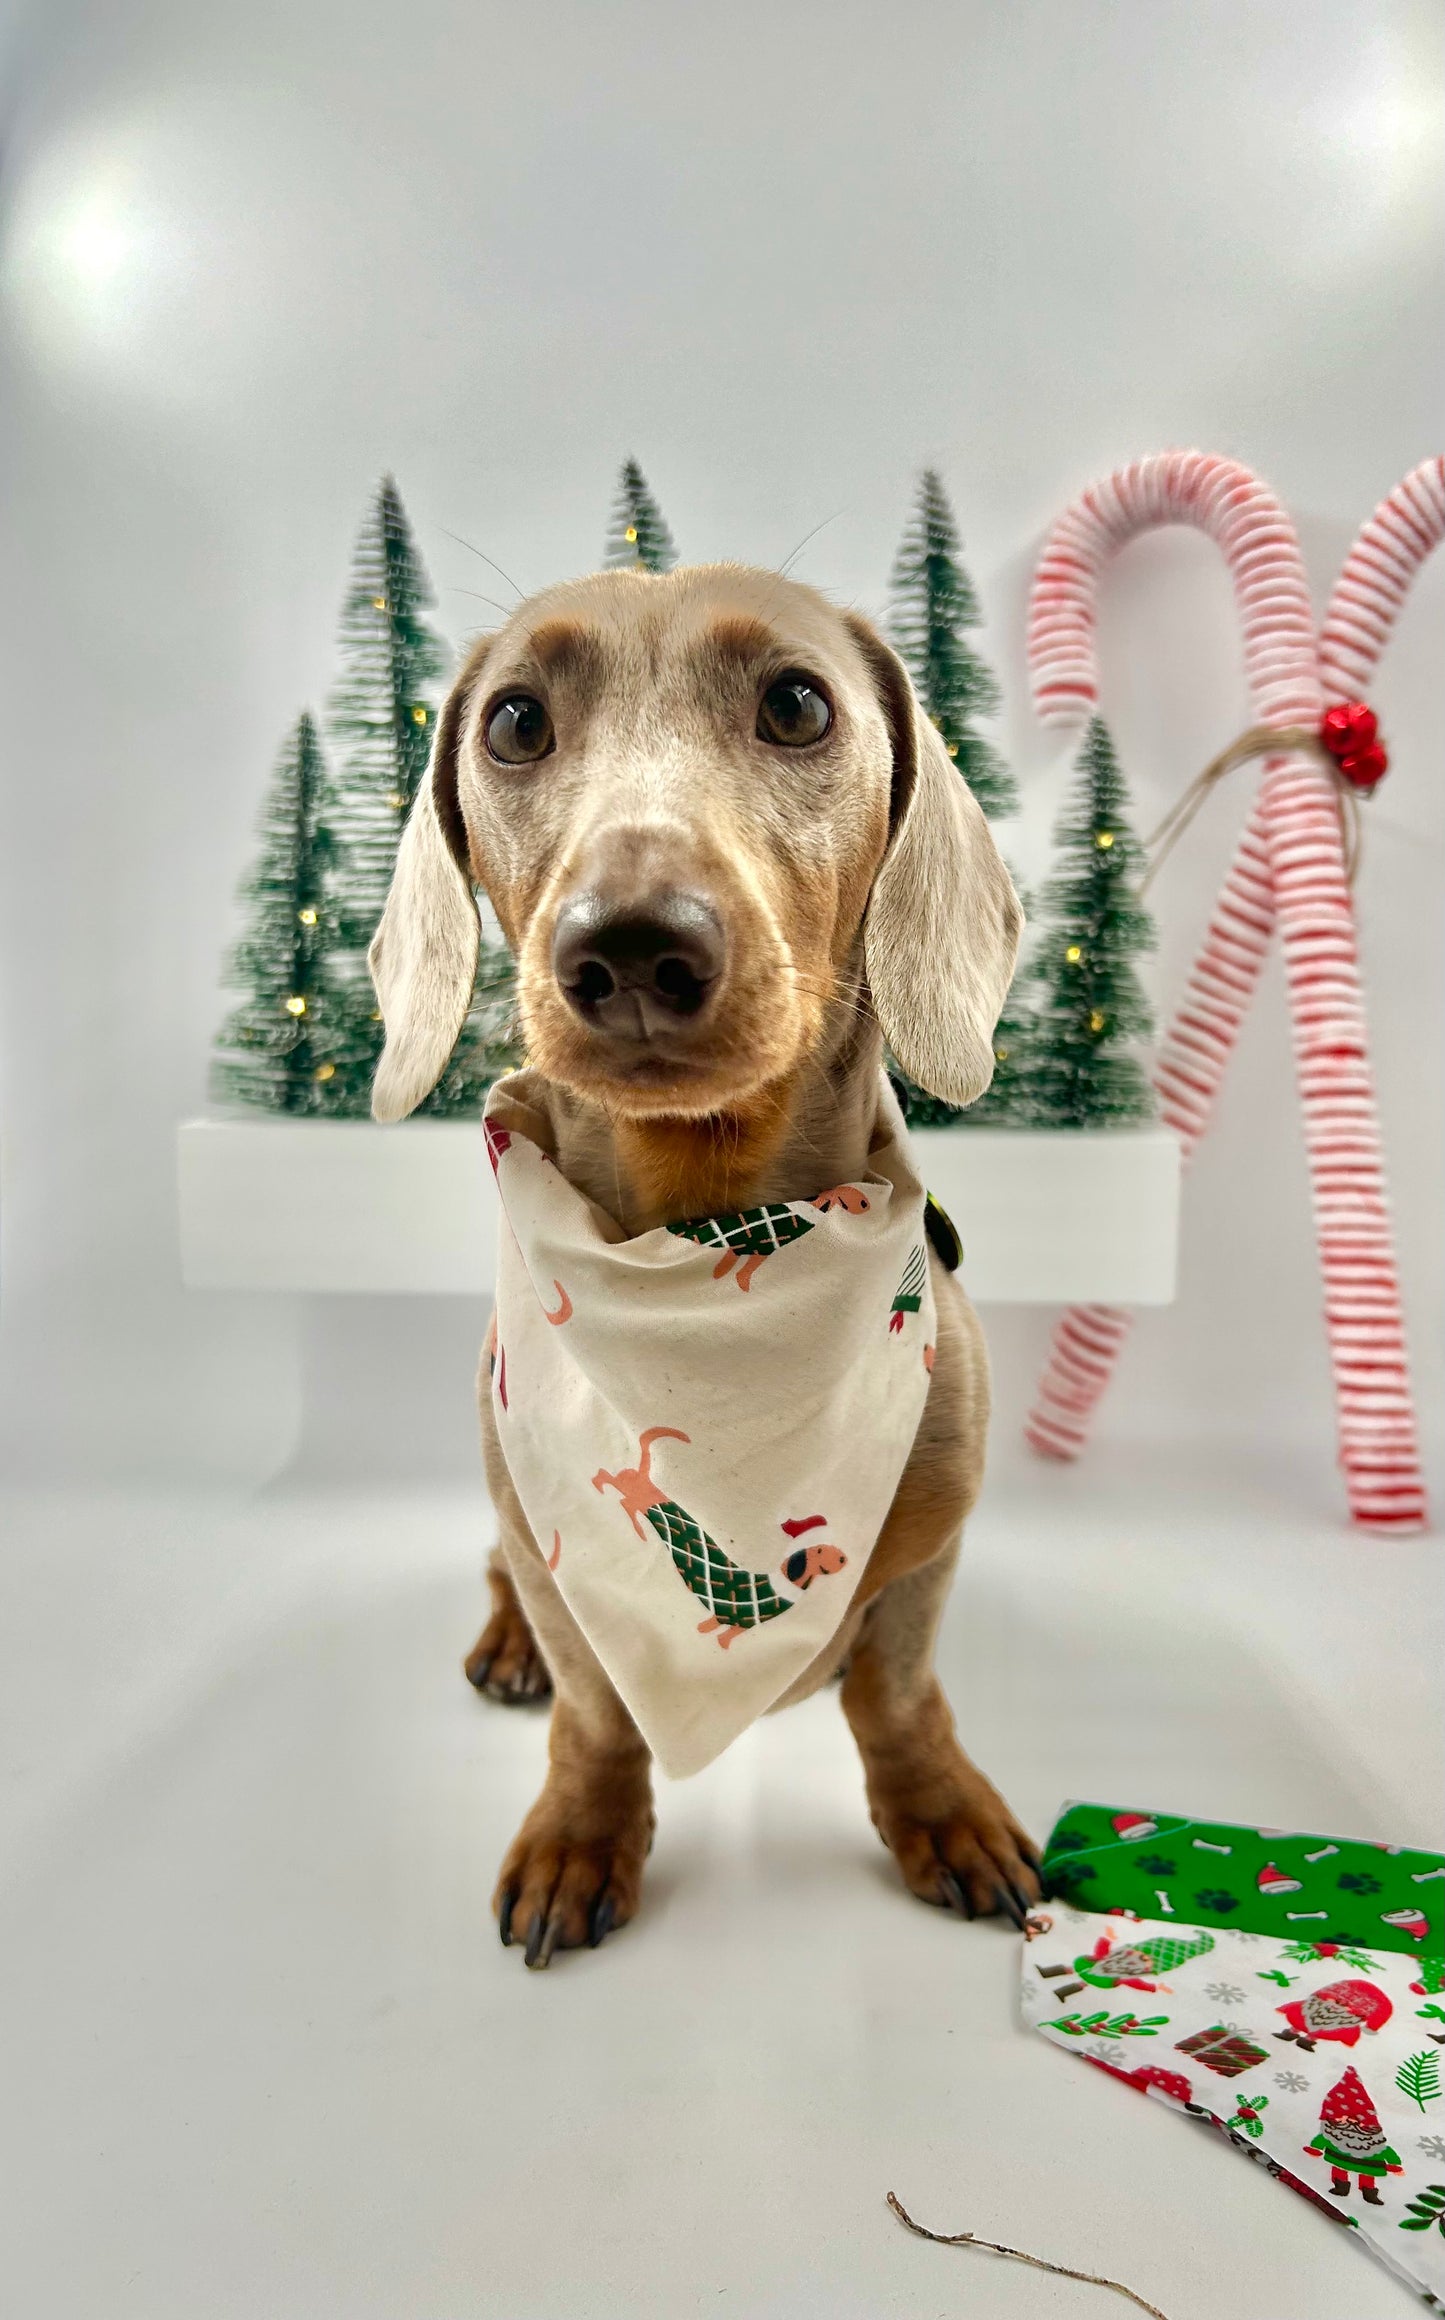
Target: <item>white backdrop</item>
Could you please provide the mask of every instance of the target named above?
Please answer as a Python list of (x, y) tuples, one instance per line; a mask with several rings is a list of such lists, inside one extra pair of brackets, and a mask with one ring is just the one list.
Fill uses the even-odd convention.
[[(329, 1460), (472, 1458), (468, 1376), (480, 1318), (461, 1303), (373, 1304), (301, 1314), (278, 1300), (185, 1296), (174, 1258), (172, 1125), (201, 1104), (221, 956), (262, 784), (287, 723), (325, 693), (352, 534), (379, 471), (397, 472), (454, 639), (485, 623), (494, 577), (447, 534), (471, 539), (529, 587), (595, 562), (618, 460), (640, 457), (686, 556), (779, 561), (823, 518), (799, 574), (876, 609), (918, 466), (941, 465), (963, 522), (1027, 810), (1009, 849), (1026, 874), (1041, 862), (1065, 759), (1030, 723), (1022, 670), (1022, 604), (1039, 535), (1073, 492), (1118, 460), (1192, 441), (1257, 466), (1296, 515), (1320, 594), (1376, 498), (1445, 438), (1441, 391), (1442, 21), (1433, 0), (951, 1), (887, 8), (808, 0), (622, 1), (368, 0), (44, 0), (10, 22), (5, 52), (3, 363), (5, 801), (0, 975), (1, 1379), (12, 1469), (261, 1476), (288, 1454), (308, 1365)], [(1245, 1459), (1294, 1432), (1318, 1448), (1292, 1487), (1337, 1512), (1303, 1159), (1277, 978), (1270, 981), (1188, 1192), (1183, 1299), (1141, 1325), (1104, 1424), (1113, 1432), (1230, 1436)], [(1441, 1414), (1441, 1084), (1443, 559), (1418, 583), (1376, 692), (1395, 766), (1370, 813), (1359, 905), (1421, 1408)], [(1131, 548), (1109, 585), (1104, 691), (1146, 829), (1246, 713), (1224, 568), (1205, 542), (1175, 533)], [(1242, 774), (1160, 880), (1156, 995), (1175, 993), (1245, 806)], [(1041, 1314), (990, 1315), (1005, 1427), (1016, 1427), (1047, 1328)]]

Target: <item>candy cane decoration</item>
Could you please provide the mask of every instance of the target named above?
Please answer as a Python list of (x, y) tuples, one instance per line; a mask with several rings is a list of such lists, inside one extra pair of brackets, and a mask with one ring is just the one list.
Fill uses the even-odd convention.
[[(1341, 1456), (1353, 1519), (1371, 1527), (1416, 1528), (1425, 1512), (1377, 1124), (1365, 1050), (1365, 1022), (1331, 775), (1300, 755), (1268, 758), (1256, 803), (1154, 1074), (1163, 1119), (1181, 1135), (1186, 1161), (1203, 1132), (1277, 920), (1281, 923), (1325, 1289), (1326, 1323), (1335, 1375)], [(1319, 726), (1325, 702), (1359, 695), (1417, 568), (1445, 533), (1445, 461), (1425, 462), (1380, 505), (1345, 562), (1316, 653), (1307, 585), (1292, 529), (1264, 485), (1232, 461), (1175, 453), (1120, 471), (1070, 509), (1047, 544), (1034, 585), (1029, 636), (1035, 703), (1046, 724), (1071, 722), (1095, 704), (1094, 599), (1103, 562), (1126, 539), (1158, 522), (1192, 521), (1218, 541), (1234, 575), (1255, 715), (1260, 723)], [(1073, 1307), (1061, 1320), (1027, 1435), (1037, 1450), (1059, 1457), (1077, 1456), (1128, 1329), (1130, 1316), (1116, 1307)]]

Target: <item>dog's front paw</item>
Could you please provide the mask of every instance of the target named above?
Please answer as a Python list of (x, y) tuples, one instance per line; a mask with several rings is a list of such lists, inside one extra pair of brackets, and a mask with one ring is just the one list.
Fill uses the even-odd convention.
[(503, 1946), (524, 1942), (524, 1963), (531, 1969), (546, 1968), (555, 1950), (599, 1945), (610, 1932), (631, 1920), (639, 1904), (643, 1867), (652, 1840), (653, 1816), (649, 1797), (579, 1812), (544, 1791), (515, 1840), (504, 1862), (493, 1902)]
[(495, 1562), (488, 1574), (492, 1598), (492, 1614), (463, 1664), (468, 1681), (487, 1697), (507, 1705), (528, 1704), (550, 1699), (552, 1688), (550, 1675), (509, 1577)]
[(1039, 1858), (1027, 1835), (993, 1786), (958, 1749), (955, 1762), (922, 1764), (912, 1773), (895, 1770), (886, 1782), (870, 1781), (870, 1807), (880, 1835), (895, 1857), (907, 1886), (917, 1897), (970, 1918), (1001, 1913), (1022, 1929), (1029, 1909), (1040, 1899)]

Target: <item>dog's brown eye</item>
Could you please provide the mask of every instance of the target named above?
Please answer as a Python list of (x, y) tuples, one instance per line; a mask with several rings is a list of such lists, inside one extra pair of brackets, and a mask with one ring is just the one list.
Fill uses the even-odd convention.
[(504, 698), (492, 711), (486, 726), (486, 743), (493, 757), (506, 764), (517, 765), (535, 762), (550, 753), (554, 745), (553, 727), (547, 709), (533, 696), (518, 694)]
[(758, 710), (757, 733), (765, 741), (785, 747), (803, 747), (817, 742), (827, 734), (832, 722), (832, 707), (823, 691), (805, 674), (789, 671), (772, 683), (763, 695)]

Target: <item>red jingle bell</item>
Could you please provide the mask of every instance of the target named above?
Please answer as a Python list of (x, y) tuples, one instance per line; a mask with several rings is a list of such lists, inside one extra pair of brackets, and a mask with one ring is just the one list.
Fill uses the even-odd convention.
[(1378, 739), (1378, 721), (1374, 712), (1365, 703), (1355, 702), (1347, 705), (1347, 715), (1355, 746), (1362, 749), (1373, 745)]
[(1378, 739), (1378, 720), (1367, 704), (1359, 701), (1332, 705), (1324, 714), (1320, 728), (1321, 742), (1334, 760), (1342, 777), (1356, 789), (1367, 792), (1374, 788), (1387, 769), (1387, 754)]
[(1388, 761), (1386, 753), (1377, 743), (1364, 748), (1349, 751), (1336, 759), (1339, 772), (1354, 788), (1367, 792), (1373, 790), (1387, 769)]

